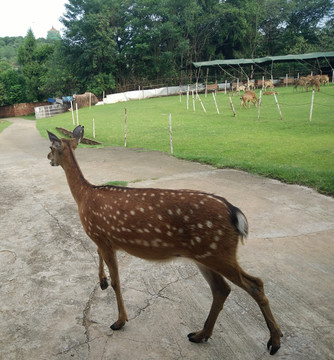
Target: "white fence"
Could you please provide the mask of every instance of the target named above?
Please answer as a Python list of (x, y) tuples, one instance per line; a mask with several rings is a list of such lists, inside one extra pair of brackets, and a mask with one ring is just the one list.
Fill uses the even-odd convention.
[[(96, 105), (110, 104), (132, 100), (137, 100), (155, 97), (167, 96), (172, 95), (178, 95), (181, 91), (181, 93), (185, 93), (189, 90), (190, 91), (195, 91), (197, 86), (197, 91), (205, 91), (205, 84), (193, 84), (191, 85), (187, 85), (168, 87), (159, 88), (155, 89), (130, 91), (126, 92), (107, 95), (103, 100), (103, 102), (100, 102)], [(225, 89), (225, 85), (228, 89), (230, 85), (229, 83), (226, 84), (218, 84), (218, 89), (221, 90)]]
[(62, 113), (65, 111), (63, 106), (59, 104), (56, 104), (52, 105), (37, 107), (34, 108), (35, 112), (35, 115), (36, 119), (40, 119), (54, 116), (54, 115)]

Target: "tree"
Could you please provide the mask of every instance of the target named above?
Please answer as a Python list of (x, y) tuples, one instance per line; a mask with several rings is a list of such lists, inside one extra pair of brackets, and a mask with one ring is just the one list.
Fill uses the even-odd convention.
[(5, 105), (9, 105), (26, 102), (27, 98), (26, 97), (26, 82), (24, 76), (17, 71), (13, 69), (8, 69), (0, 73), (0, 104), (1, 106)]
[(36, 100), (40, 101), (45, 99), (46, 95), (42, 90), (40, 84), (42, 76), (46, 73), (47, 69), (45, 64), (47, 60), (52, 54), (54, 50), (54, 45), (45, 43), (41, 45), (37, 46), (37, 44), (33, 33), (31, 29), (29, 29), (23, 45), (19, 47), (18, 52), (18, 61), (21, 66), (22, 72), (26, 79), (26, 93), (27, 101), (31, 102)]
[(61, 21), (66, 26), (64, 37), (64, 45), (68, 54), (68, 59), (75, 65), (74, 70), (74, 74), (80, 81), (80, 92), (86, 91), (89, 83), (89, 88), (100, 88), (99, 82), (103, 81), (103, 86), (106, 91), (110, 91), (114, 86), (114, 80), (112, 75), (116, 70), (113, 59), (117, 58), (115, 38), (115, 27), (113, 21), (113, 4), (116, 2), (112, 0), (107, 1), (99, 0), (95, 0), (88, 2), (81, 0), (70, 0), (66, 6), (67, 11)]

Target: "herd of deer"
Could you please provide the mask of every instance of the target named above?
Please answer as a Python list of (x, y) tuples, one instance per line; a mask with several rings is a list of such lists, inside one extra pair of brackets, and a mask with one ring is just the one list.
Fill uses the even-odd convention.
[[(302, 76), (294, 81), (294, 89), (297, 90), (299, 86), (304, 88), (307, 92), (310, 86), (314, 90), (314, 86), (320, 92), (320, 85), (325, 85), (329, 83), (329, 75), (309, 75), (305, 77)], [(254, 91), (250, 90), (255, 88), (254, 82), (249, 82), (248, 85), (240, 85), (235, 88), (235, 90), (240, 96), (240, 91), (245, 91), (240, 98), (241, 100), (240, 107), (246, 107), (247, 102), (249, 108), (251, 101), (256, 107), (259, 100)], [(278, 94), (274, 91), (274, 83), (270, 80), (264, 81), (262, 89), (265, 90), (269, 88), (273, 91), (265, 91), (262, 95), (267, 95)]]
[(320, 90), (320, 85), (325, 85), (329, 83), (329, 76), (327, 75), (309, 75), (305, 77), (303, 77), (303, 76), (296, 80), (294, 84), (294, 87), (297, 91), (298, 86), (302, 87), (307, 91), (308, 91), (308, 87), (310, 87), (314, 90), (314, 86), (319, 92)]
[(128, 319), (122, 296), (116, 254), (119, 249), (130, 254), (147, 260), (162, 261), (178, 257), (188, 258), (194, 262), (210, 286), (213, 299), (210, 311), (202, 329), (188, 335), (189, 340), (196, 343), (207, 340), (211, 337), (216, 320), (231, 290), (225, 278), (245, 290), (257, 303), (261, 310), (270, 333), (270, 337), (267, 346), (271, 354), (275, 354), (280, 347), (281, 331), (271, 311), (269, 302), (264, 292), (262, 280), (246, 273), (239, 265), (237, 259), (237, 245), (245, 239), (248, 233), (248, 222), (242, 211), (228, 202), (225, 198), (212, 194), (190, 190), (168, 190), (164, 189), (119, 187), (108, 185), (99, 186), (93, 185), (86, 180), (76, 159), (74, 151), (83, 137), (84, 129), (80, 125), (75, 128), (71, 139), (60, 139), (52, 133), (48, 132), (51, 145), (48, 157), (52, 166), (61, 166), (65, 173), (69, 187), (77, 204), (79, 214), (84, 230), (96, 245), (99, 258), (99, 278), (102, 291), (108, 287), (108, 281), (104, 269), (104, 263), (109, 270), (111, 285), (115, 291), (118, 308), (118, 320), (111, 325), (112, 330), (120, 330)]

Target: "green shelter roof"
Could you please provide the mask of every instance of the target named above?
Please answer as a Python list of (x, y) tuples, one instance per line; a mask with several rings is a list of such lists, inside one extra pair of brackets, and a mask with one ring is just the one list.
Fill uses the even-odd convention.
[(230, 65), (237, 65), (256, 64), (271, 63), (275, 62), (300, 61), (316, 59), (323, 58), (334, 58), (334, 51), (329, 52), (318, 52), (303, 54), (293, 55), (273, 56), (269, 56), (260, 58), (248, 59), (236, 59), (218, 60), (199, 62), (193, 62), (193, 64), (196, 68), (204, 66)]

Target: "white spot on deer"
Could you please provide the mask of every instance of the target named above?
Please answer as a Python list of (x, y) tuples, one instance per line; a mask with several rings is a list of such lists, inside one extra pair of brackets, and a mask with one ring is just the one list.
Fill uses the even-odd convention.
[(160, 222), (163, 218), (159, 213), (158, 218), (160, 220)]
[(189, 216), (184, 216), (184, 221), (188, 222), (189, 220)]
[(169, 209), (168, 208), (168, 213), (169, 215), (173, 215), (173, 211)]
[(135, 211), (131, 210), (130, 213), (130, 214), (134, 216), (135, 215)]
[(152, 246), (155, 247), (160, 247), (161, 239), (155, 239), (151, 241)]
[(149, 206), (149, 210), (151, 210), (151, 211), (155, 209), (151, 206)]
[(155, 197), (155, 194), (153, 193), (151, 193), (151, 197)]
[(212, 255), (212, 254), (211, 252), (207, 252), (201, 255), (195, 255), (194, 257), (197, 259), (203, 259)]
[(197, 236), (196, 235), (195, 239), (199, 244), (201, 242), (201, 238)]
[(173, 235), (173, 233), (169, 231), (167, 232), (167, 236), (172, 237)]
[(140, 212), (144, 213), (144, 208), (140, 208)]
[(177, 208), (176, 212), (179, 216), (180, 215), (182, 214), (182, 210), (179, 208)]
[(214, 237), (214, 241), (218, 242), (219, 240), (220, 242), (220, 237), (216, 235)]
[(217, 244), (215, 243), (211, 243), (210, 246), (211, 249), (216, 250), (217, 248)]
[(207, 222), (206, 220), (206, 225), (208, 228), (212, 228), (213, 224), (212, 222), (208, 220)]
[(154, 232), (161, 233), (161, 230), (158, 228), (153, 229), (156, 231)]
[(197, 227), (201, 229), (202, 227), (203, 229), (203, 224), (199, 223), (198, 222)]

